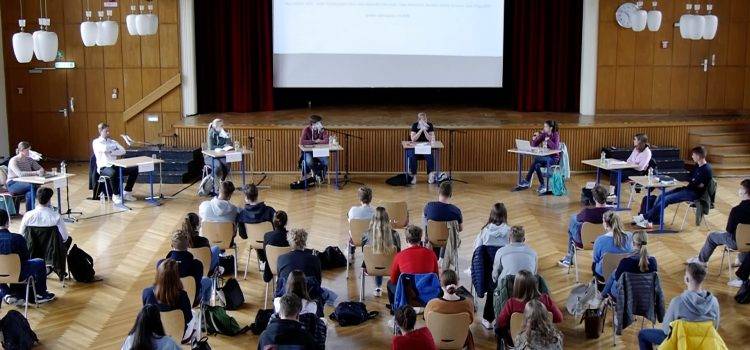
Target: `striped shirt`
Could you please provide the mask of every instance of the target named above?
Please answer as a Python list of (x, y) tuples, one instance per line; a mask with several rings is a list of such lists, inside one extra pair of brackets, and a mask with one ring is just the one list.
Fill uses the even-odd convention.
[(10, 159), (8, 167), (8, 175), (7, 180), (11, 180), (15, 178), (27, 176), (32, 176), (37, 175), (35, 172), (43, 168), (34, 159), (18, 154)]

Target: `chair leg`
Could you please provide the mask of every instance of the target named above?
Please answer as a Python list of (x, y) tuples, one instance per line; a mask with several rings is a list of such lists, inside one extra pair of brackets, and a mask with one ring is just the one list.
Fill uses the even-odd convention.
[(574, 262), (573, 262), (575, 266), (575, 275), (576, 283), (580, 282), (579, 281), (579, 264), (577, 254), (577, 248), (576, 250), (574, 246)]
[(670, 225), (673, 225), (675, 221), (677, 213), (678, 212), (680, 207), (682, 203), (678, 203), (677, 207), (675, 209), (673, 216), (673, 218)]
[(24, 317), (28, 319), (27, 314), (29, 298), (29, 294), (30, 282), (31, 280), (32, 282), (33, 278), (29, 278), (31, 279), (27, 279), (26, 284), (25, 292), (24, 309)]
[(684, 213), (683, 219), (682, 223), (680, 227), (680, 231), (682, 231), (684, 227), (684, 225), (686, 221), (687, 215), (690, 210), (690, 206), (688, 205)]
[[(733, 259), (731, 258), (732, 256), (732, 251), (728, 252), (728, 259), (727, 264), (728, 280), (731, 281), (732, 279), (732, 267)], [(738, 252), (737, 254), (739, 254)]]
[(614, 309), (612, 311), (612, 318), (613, 332), (612, 336), (613, 342), (613, 347), (617, 346), (616, 345), (616, 319), (615, 315), (616, 313)]
[(268, 294), (269, 284), (270, 283), (266, 282), (265, 291), (264, 308), (265, 309), (267, 309)]
[(246, 280), (248, 270), (249, 266), (250, 257), (252, 250), (253, 249), (249, 249), (248, 252), (244, 269), (244, 273), (243, 280)]
[[(725, 248), (722, 253), (722, 257), (720, 265), (720, 269), (718, 275), (716, 276), (721, 276), (721, 275), (723, 271), (724, 262), (725, 258), (728, 253), (728, 252)], [(731, 261), (730, 259), (730, 263), (731, 264)], [(732, 266), (730, 265), (730, 267)]]
[(362, 272), (360, 276), (361, 278), (361, 286), (359, 296), (359, 301), (362, 302), (363, 302), (364, 298), (365, 288), (365, 276), (364, 269), (362, 269)]
[(628, 201), (627, 208), (631, 208), (632, 202), (634, 198), (635, 192), (635, 184), (633, 181), (630, 186), (630, 195)]
[(237, 261), (239, 256), (237, 247), (235, 245), (234, 250), (234, 278), (237, 279), (238, 275), (238, 263)]

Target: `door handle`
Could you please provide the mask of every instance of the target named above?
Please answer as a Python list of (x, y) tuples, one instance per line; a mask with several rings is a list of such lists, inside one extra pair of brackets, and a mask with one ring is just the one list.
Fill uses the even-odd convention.
[(706, 58), (702, 60), (701, 65), (703, 67), (703, 71), (706, 72), (708, 71), (709, 60)]
[(75, 112), (75, 102), (74, 97), (70, 97), (69, 100), (69, 108), (70, 112)]
[(63, 114), (63, 116), (67, 118), (68, 116), (68, 109), (66, 108), (61, 108), (63, 109), (58, 110), (58, 112)]

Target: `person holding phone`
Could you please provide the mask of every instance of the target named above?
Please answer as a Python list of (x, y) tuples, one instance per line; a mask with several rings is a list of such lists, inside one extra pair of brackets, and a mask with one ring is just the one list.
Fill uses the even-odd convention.
[[(410, 141), (419, 143), (426, 142), (434, 142), (435, 138), (434, 127), (432, 123), (428, 122), (427, 115), (424, 111), (417, 114), (417, 121), (412, 124), (410, 132)], [(435, 180), (435, 164), (433, 154), (420, 155), (416, 155), (414, 147), (406, 150), (406, 153), (409, 172), (412, 176), (412, 184), (416, 184), (417, 160), (423, 159), (427, 162), (428, 183), (433, 183)]]
[[(309, 125), (304, 128), (300, 138), (300, 145), (310, 145), (329, 144), (329, 133), (323, 126), (322, 121), (322, 117), (318, 115), (311, 115), (309, 118)], [(305, 179), (312, 177), (317, 176), (319, 182), (324, 182), (327, 170), (329, 157), (318, 157), (318, 166), (314, 166), (312, 151), (303, 152), (304, 172)]]
[[(560, 157), (559, 153), (546, 156), (535, 156), (524, 180), (521, 181), (518, 187), (521, 190), (530, 188), (530, 181), (535, 172), (540, 183), (537, 190), (540, 194), (544, 194), (548, 190), (540, 168), (547, 166), (547, 164), (553, 165), (559, 163)], [(553, 120), (546, 120), (542, 130), (534, 133), (531, 142), (532, 147), (540, 147), (551, 150), (560, 150), (560, 139), (558, 127), (558, 123)]]

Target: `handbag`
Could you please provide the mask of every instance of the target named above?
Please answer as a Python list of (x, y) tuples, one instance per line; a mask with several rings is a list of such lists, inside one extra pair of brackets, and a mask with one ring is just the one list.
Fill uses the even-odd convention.
[(208, 339), (207, 337), (203, 337), (199, 340), (193, 340), (191, 347), (192, 350), (211, 350), (211, 348), (209, 344), (208, 343)]

